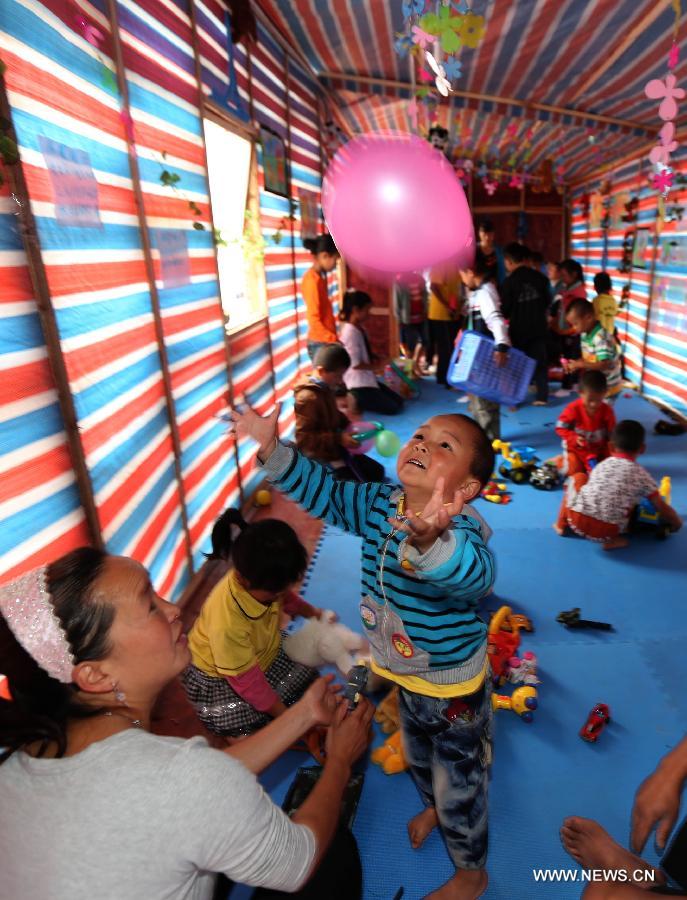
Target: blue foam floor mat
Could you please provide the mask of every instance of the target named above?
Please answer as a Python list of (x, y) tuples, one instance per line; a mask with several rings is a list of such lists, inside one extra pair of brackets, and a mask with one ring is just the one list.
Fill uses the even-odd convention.
[[(687, 692), (684, 687), (685, 610), (686, 530), (661, 542), (648, 534), (632, 537), (630, 548), (610, 553), (578, 538), (559, 538), (551, 529), (562, 494), (512, 484), (513, 502), (502, 507), (479, 501), (477, 506), (495, 532), (491, 544), (497, 559), (496, 593), (485, 601), (485, 614), (505, 602), (534, 619), (535, 633), (523, 637), (522, 649), (534, 650), (540, 663), (540, 707), (531, 726), (506, 711), (497, 713), (490, 802), (489, 900), (565, 900), (581, 895), (581, 883), (535, 883), (532, 869), (578, 869), (559, 844), (558, 829), (564, 816), (574, 814), (596, 818), (620, 843), (627, 844), (633, 792), (663, 754), (684, 735), (687, 718)], [(413, 784), (406, 774), (387, 777), (375, 765), (369, 765), (355, 826), (364, 868), (366, 900), (391, 900), (402, 885), (404, 900), (419, 900), (452, 875), (452, 868), (438, 832), (431, 835), (422, 849), (414, 852), (408, 844), (405, 823), (421, 808)], [(327, 527), (304, 593), (310, 602), (336, 610), (345, 624), (360, 631), (357, 612), (359, 540)], [(661, 412), (640, 398), (621, 396), (616, 405), (617, 418), (636, 418), (647, 427), (647, 452), (640, 460), (656, 477), (671, 474), (674, 505), (684, 518), (687, 509), (687, 437), (658, 437), (650, 433)], [(548, 408), (525, 406), (502, 414), (502, 438), (532, 445), (543, 460), (560, 449), (552, 425), (565, 400), (554, 399)], [(456, 395), (425, 381), (421, 398), (386, 424), (405, 442), (422, 419), (443, 411), (468, 412), (465, 405), (456, 403)], [(297, 766), (310, 764), (303, 755), (289, 753), (264, 774), (262, 781), (277, 803), (282, 801)], [(586, 744), (577, 735), (590, 709), (599, 701), (609, 704), (613, 720), (595, 745)], [(615, 632), (568, 631), (555, 621), (557, 612), (579, 605), (586, 617), (612, 622)], [(245, 900), (249, 891), (237, 887), (231, 900)], [(646, 857), (656, 863), (656, 853), (649, 847)], [(391, 477), (394, 468), (382, 459)]]

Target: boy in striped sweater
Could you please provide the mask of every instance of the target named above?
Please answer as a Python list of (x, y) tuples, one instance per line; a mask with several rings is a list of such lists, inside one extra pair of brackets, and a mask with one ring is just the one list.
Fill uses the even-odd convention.
[(492, 474), (494, 457), (490, 442), (482, 428), (470, 418), (457, 414), (434, 416), (421, 426), (399, 453), (397, 468), (400, 485), (340, 482), (325, 467), (277, 441), (278, 407), (265, 419), (249, 409), (231, 414), (238, 435), (249, 435), (259, 443), (259, 457), (270, 480), (314, 516), (362, 538), (362, 574), (360, 614), (372, 648), (372, 669), (400, 686), (400, 706), (405, 752), (425, 807), (409, 824), (410, 844), (418, 848), (436, 824), (440, 826), (457, 872), (452, 879), (430, 898), (472, 899), (482, 895), (487, 886), (487, 768), (490, 757), (491, 706), (486, 647), (486, 625), (477, 615), (480, 599), (488, 593), (494, 580), (494, 560), (486, 545), (488, 527), (466, 503), (477, 496)]

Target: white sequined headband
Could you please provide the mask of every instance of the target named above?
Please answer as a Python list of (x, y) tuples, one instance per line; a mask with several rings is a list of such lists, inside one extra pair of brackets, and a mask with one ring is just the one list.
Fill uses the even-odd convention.
[(35, 661), (42, 668), (52, 677), (64, 683), (72, 683), (72, 672), (75, 662), (65, 634), (54, 610), (47, 587), (45, 566), (22, 576), (10, 583), (0, 586), (0, 610), (16, 639)]

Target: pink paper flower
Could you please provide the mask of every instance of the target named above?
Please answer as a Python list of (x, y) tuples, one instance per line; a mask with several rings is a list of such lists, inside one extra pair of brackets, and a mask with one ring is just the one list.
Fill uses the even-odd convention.
[(676, 100), (685, 98), (685, 90), (681, 88), (675, 88), (676, 76), (672, 74), (668, 74), (664, 82), (659, 79), (654, 79), (648, 82), (645, 88), (645, 95), (651, 99), (658, 99), (663, 98), (659, 108), (659, 117), (665, 121), (673, 120), (676, 117), (678, 109)]
[(424, 51), (428, 44), (432, 44), (435, 39), (433, 35), (427, 33), (417, 25), (412, 27), (412, 39), (414, 44), (419, 45)]
[(519, 174), (514, 174), (509, 182), (509, 186), (516, 189), (519, 189), (523, 187), (523, 181), (522, 176), (518, 175)]
[(489, 196), (493, 196), (496, 191), (498, 184), (496, 180), (492, 181), (487, 178), (484, 182), (485, 189)]

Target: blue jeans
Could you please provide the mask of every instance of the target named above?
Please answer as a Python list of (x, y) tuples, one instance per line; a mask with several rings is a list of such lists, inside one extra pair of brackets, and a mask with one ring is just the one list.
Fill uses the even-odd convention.
[[(475, 694), (453, 700), (428, 697), (401, 689), (399, 706), (404, 750), (413, 779), (425, 805), (435, 807), (439, 822), (449, 853), (456, 868), (476, 870), (485, 867), (488, 846), (488, 767), (491, 757), (491, 688), (488, 675), (485, 684)], [(448, 717), (457, 704), (463, 706), (463, 712), (451, 721)]]

